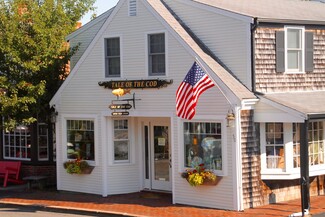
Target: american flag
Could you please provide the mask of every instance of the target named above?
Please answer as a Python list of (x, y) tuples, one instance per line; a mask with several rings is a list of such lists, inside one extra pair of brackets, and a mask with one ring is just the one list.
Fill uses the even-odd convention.
[(193, 65), (187, 74), (185, 78), (178, 88), (176, 94), (176, 112), (179, 117), (190, 120), (194, 117), (196, 111), (195, 109), (199, 96), (206, 90), (214, 86), (214, 83), (195, 61)]

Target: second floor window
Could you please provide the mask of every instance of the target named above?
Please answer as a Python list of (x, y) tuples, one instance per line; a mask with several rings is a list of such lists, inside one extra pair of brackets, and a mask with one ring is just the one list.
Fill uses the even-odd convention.
[(161, 75), (165, 75), (166, 66), (165, 59), (165, 35), (166, 34), (163, 33), (159, 34), (153, 34), (149, 35), (149, 75), (152, 76)]
[(117, 36), (116, 38), (109, 38), (105, 39), (105, 77), (120, 77), (121, 73), (120, 60), (120, 40)]
[(287, 70), (290, 71), (298, 72), (302, 72), (303, 64), (302, 62), (303, 58), (303, 33), (302, 35), (303, 29), (297, 28), (287, 28), (286, 35), (287, 33), (286, 42), (286, 60)]
[(286, 26), (283, 31), (276, 31), (276, 71), (278, 72), (297, 73), (312, 72), (314, 68), (313, 61), (313, 32), (307, 31), (302, 27)]

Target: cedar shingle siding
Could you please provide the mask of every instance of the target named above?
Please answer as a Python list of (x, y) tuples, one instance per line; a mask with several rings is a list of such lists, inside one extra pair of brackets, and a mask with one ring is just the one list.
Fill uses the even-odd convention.
[(261, 92), (274, 92), (297, 91), (306, 91), (325, 90), (325, 29), (319, 30), (309, 29), (305, 27), (307, 31), (314, 33), (314, 71), (301, 74), (288, 74), (276, 72), (276, 31), (283, 31), (283, 28), (260, 27), (256, 29), (255, 40), (255, 63), (256, 91)]
[(260, 150), (259, 146), (258, 137), (256, 136), (253, 118), (254, 110), (243, 110), (241, 113), (241, 134), (242, 156), (242, 173), (243, 187), (243, 199), (244, 209), (259, 206), (265, 204), (266, 198), (263, 196), (267, 195), (264, 186), (265, 186), (261, 180), (261, 176), (260, 172), (261, 168), (260, 163)]

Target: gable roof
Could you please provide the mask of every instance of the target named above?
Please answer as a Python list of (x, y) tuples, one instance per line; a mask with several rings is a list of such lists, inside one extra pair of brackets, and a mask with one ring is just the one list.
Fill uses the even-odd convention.
[[(222, 92), (223, 91), (228, 90), (234, 95), (230, 96), (237, 101), (236, 102), (247, 99), (256, 99), (257, 97), (250, 91), (224, 68), (210, 56), (201, 49), (201, 48), (163, 4), (160, 0), (143, 0), (143, 3), (154, 10), (151, 10), (158, 19), (166, 24), (166, 26), (170, 31), (180, 42), (191, 54), (199, 60), (200, 65), (207, 66), (211, 71), (206, 71), (218, 85)], [(85, 59), (96, 42), (101, 34), (111, 21), (122, 4), (123, 0), (120, 0), (117, 5), (113, 10), (111, 14), (101, 28), (94, 39), (88, 47), (68, 77), (54, 96), (50, 102), (51, 107), (55, 103), (58, 97), (77, 71), (81, 64)]]
[(321, 2), (317, 1), (288, 0), (287, 0), (191, 0), (191, 1), (210, 6), (246, 16), (254, 18), (258, 18), (261, 22), (301, 23), (302, 24), (320, 24), (325, 25), (325, 4)]
[(147, 2), (166, 23), (172, 30), (185, 44), (183, 44), (192, 50), (195, 57), (202, 60), (201, 64), (206, 64), (206, 66), (210, 68), (213, 74), (207, 72), (213, 79), (219, 81), (218, 83), (223, 83), (224, 85), (221, 89), (228, 88), (239, 100), (250, 99), (254, 99), (257, 97), (250, 91), (224, 68), (210, 56), (202, 50), (202, 49), (170, 12), (163, 4), (160, 0), (147, 0)]
[(87, 30), (93, 26), (99, 23), (99, 22), (103, 22), (104, 23), (111, 14), (115, 7), (114, 7), (103, 13), (94, 19), (90, 21), (84, 25), (83, 25), (78, 29), (67, 36), (66, 35), (66, 40), (69, 41), (73, 38)]

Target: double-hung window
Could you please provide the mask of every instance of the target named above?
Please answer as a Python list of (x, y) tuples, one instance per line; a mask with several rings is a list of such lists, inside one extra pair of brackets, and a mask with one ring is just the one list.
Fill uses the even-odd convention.
[(148, 37), (149, 51), (149, 75), (152, 76), (158, 76), (165, 75), (166, 73), (165, 49), (165, 35), (164, 33), (161, 33), (157, 34), (150, 34)]
[(287, 28), (286, 31), (286, 67), (288, 72), (302, 72), (303, 70), (303, 50), (303, 29), (301, 28)]
[(120, 77), (121, 75), (120, 47), (120, 38), (116, 37), (114, 38), (109, 38), (105, 39), (105, 77)]
[(313, 32), (305, 31), (305, 27), (286, 26), (283, 31), (276, 31), (276, 72), (298, 73), (307, 72), (313, 72)]
[(184, 166), (194, 168), (203, 163), (205, 168), (213, 170), (222, 170), (223, 168), (222, 160), (224, 156), (222, 154), (222, 130), (221, 123), (215, 122), (184, 122), (183, 126), (184, 132)]

